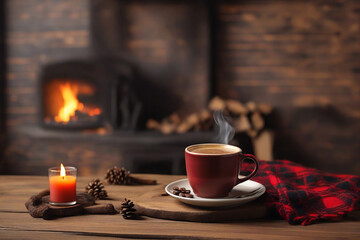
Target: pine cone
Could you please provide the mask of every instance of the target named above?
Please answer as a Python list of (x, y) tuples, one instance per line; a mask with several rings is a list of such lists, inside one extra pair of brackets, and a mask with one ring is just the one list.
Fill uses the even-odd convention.
[(120, 212), (124, 219), (134, 219), (136, 216), (136, 210), (132, 201), (125, 198), (122, 204), (121, 205), (121, 212)]
[(96, 179), (89, 182), (85, 189), (87, 193), (91, 195), (96, 199), (105, 199), (107, 196), (107, 192), (104, 188), (104, 186), (100, 179)]
[(107, 170), (107, 172), (105, 176), (105, 179), (107, 179), (108, 183), (113, 184), (122, 185), (126, 185), (130, 184), (130, 172), (128, 171), (124, 168), (117, 168), (116, 166), (112, 168)]

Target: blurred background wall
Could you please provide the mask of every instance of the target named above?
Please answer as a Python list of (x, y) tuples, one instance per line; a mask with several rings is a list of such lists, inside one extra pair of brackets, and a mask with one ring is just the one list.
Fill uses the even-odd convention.
[(5, 76), (6, 72), (5, 65), (5, 7), (4, 2), (1, 2), (0, 5), (0, 167), (1, 171), (0, 172), (4, 171), (4, 158), (3, 154), (5, 149), (5, 131), (6, 127), (5, 120)]
[[(38, 133), (28, 134), (28, 129), (38, 125), (39, 73), (43, 64), (74, 58), (86, 58), (96, 52), (98, 45), (94, 45), (94, 20), (92, 10), (101, 7), (102, 19), (119, 15), (121, 21), (103, 30), (118, 33), (111, 36), (119, 41), (109, 45), (107, 50), (127, 55), (140, 70), (141, 75), (149, 77), (153, 85), (165, 89), (170, 96), (178, 96), (171, 99), (173, 108), (161, 107), (163, 99), (150, 94), (145, 96), (145, 112), (148, 117), (161, 118), (176, 110), (187, 112), (199, 110), (214, 96), (242, 101), (266, 102), (274, 106), (274, 158), (290, 160), (331, 172), (360, 174), (360, 2), (355, 0), (273, 1), (139, 1), (120, 1), (60, 0), (8, 0), (5, 7), (6, 17), (6, 57), (1, 53), (0, 58), (7, 63), (6, 80), (0, 87), (5, 93), (5, 99), (1, 100), (1, 112), (5, 112), (7, 137), (3, 170), (9, 173), (36, 174), (39, 167), (55, 164), (58, 158), (69, 159), (90, 169), (82, 174), (92, 174), (100, 165), (102, 169), (123, 161), (118, 147), (111, 138), (106, 143), (70, 136), (71, 141), (62, 138), (61, 144)], [(100, 156), (88, 150), (100, 146), (104, 154)], [(49, 142), (53, 141), (55, 155), (48, 154)], [(19, 164), (23, 164), (28, 170), (19, 170)]]

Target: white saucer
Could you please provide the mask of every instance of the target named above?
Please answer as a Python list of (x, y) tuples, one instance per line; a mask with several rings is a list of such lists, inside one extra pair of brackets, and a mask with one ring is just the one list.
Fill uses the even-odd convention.
[[(165, 190), (170, 196), (179, 200), (182, 202), (192, 205), (204, 207), (225, 207), (236, 206), (241, 205), (247, 203), (256, 199), (265, 193), (266, 189), (263, 185), (257, 182), (250, 180), (248, 180), (234, 187), (227, 197), (221, 198), (202, 198), (195, 195), (189, 183), (188, 179), (183, 179), (171, 183), (166, 186)], [(179, 187), (179, 188), (183, 187), (191, 191), (195, 198), (189, 198), (181, 197), (172, 193), (174, 187)]]

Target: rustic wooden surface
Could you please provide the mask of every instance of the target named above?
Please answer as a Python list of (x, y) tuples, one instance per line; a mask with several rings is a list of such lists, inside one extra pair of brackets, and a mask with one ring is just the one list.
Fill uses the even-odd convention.
[(164, 187), (161, 185), (149, 192), (142, 194), (135, 203), (139, 212), (144, 215), (151, 217), (173, 220), (180, 220), (196, 222), (220, 222), (242, 220), (265, 218), (270, 211), (266, 207), (261, 201), (256, 201), (240, 206), (231, 208), (219, 209), (206, 209), (190, 206), (175, 199), (168, 195), (166, 196), (162, 195), (164, 192)]
[[(79, 239), (101, 239), (105, 237), (110, 238), (139, 239), (251, 239), (337, 239), (360, 239), (360, 215), (355, 215), (337, 223), (325, 223), (306, 226), (293, 226), (282, 220), (272, 220), (268, 219), (222, 223), (200, 223), (164, 220), (145, 217), (141, 220), (125, 220), (119, 215), (99, 215), (77, 216), (46, 221), (47, 220), (31, 218), (24, 205), (28, 197), (48, 187), (48, 177), (24, 176), (0, 176), (0, 239), (7, 239)], [(119, 206), (119, 200), (126, 197), (135, 201), (142, 193), (150, 191), (159, 186), (123, 186), (105, 185), (113, 204)], [(143, 175), (143, 177), (157, 179), (160, 185), (164, 186), (172, 181), (184, 178), (184, 176), (152, 175)], [(91, 178), (79, 178), (77, 187), (80, 191)]]

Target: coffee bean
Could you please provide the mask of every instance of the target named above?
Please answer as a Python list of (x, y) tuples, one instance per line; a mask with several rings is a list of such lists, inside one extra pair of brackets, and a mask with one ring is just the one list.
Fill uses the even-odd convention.
[(173, 193), (174, 194), (179, 196), (188, 198), (192, 198), (194, 197), (191, 193), (191, 191), (186, 189), (187, 188), (181, 187), (182, 188), (176, 187), (174, 187), (173, 190), (174, 190)]
[(185, 194), (185, 197), (189, 198), (193, 198), (193, 195), (191, 194)]

